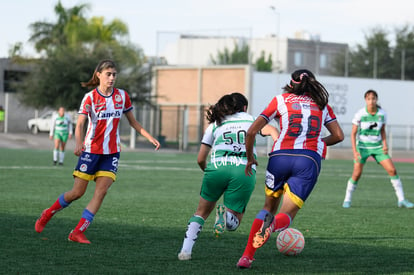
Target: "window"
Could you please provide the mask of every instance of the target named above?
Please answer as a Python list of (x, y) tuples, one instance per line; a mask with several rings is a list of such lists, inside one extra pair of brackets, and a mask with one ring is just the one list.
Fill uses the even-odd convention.
[(320, 68), (323, 68), (324, 69), (328, 67), (327, 60), (328, 59), (326, 54), (320, 54), (319, 60), (319, 64)]
[(294, 65), (297, 66), (302, 66), (303, 64), (303, 53), (301, 52), (295, 52), (294, 55)]

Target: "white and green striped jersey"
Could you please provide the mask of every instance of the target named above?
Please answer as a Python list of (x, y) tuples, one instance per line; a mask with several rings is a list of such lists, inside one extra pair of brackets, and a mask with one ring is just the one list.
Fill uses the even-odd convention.
[(56, 133), (67, 134), (72, 134), (73, 130), (72, 124), (71, 120), (69, 116), (65, 114), (62, 117), (58, 114), (54, 114), (53, 118), (52, 116), (52, 121), (49, 135), (52, 136)]
[[(202, 139), (202, 143), (212, 147), (212, 150), (210, 158), (211, 163), (216, 166), (233, 165), (246, 165), (247, 161), (245, 143), (247, 131), (250, 126), (254, 121), (254, 117), (244, 112), (240, 112), (235, 114), (225, 117), (221, 124), (211, 123), (206, 130)], [(256, 149), (254, 146), (254, 154), (256, 158)]]
[(382, 144), (381, 129), (386, 123), (386, 114), (384, 110), (378, 107), (376, 114), (373, 115), (369, 113), (365, 107), (359, 110), (355, 115), (352, 121), (353, 124), (358, 126), (357, 139), (357, 146), (362, 149), (377, 149), (382, 148)]

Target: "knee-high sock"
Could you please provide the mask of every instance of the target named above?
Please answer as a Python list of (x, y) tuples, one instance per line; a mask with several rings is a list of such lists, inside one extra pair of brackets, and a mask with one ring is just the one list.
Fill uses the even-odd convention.
[(291, 218), (288, 214), (284, 213), (279, 213), (274, 217), (273, 226), (273, 232), (279, 232), (287, 228), (288, 228), (291, 223)]
[(228, 211), (226, 211), (226, 229), (229, 231), (233, 231), (237, 229), (240, 223), (238, 218), (232, 213)]
[(94, 214), (87, 209), (84, 209), (82, 216), (78, 224), (75, 228), (73, 232), (76, 234), (77, 233), (81, 233), (85, 231), (89, 226), (92, 221), (93, 221), (95, 214)]
[(59, 151), (59, 163), (63, 163), (64, 159), (65, 153), (64, 151)]
[(264, 221), (264, 219), (267, 214), (271, 214), (271, 213), (263, 209), (256, 215), (256, 217), (252, 224), (247, 243), (243, 256), (246, 256), (252, 259), (257, 249), (253, 247), (253, 239), (255, 235), (260, 229)]
[(56, 162), (58, 161), (58, 157), (59, 151), (56, 149), (54, 149), (53, 152), (53, 161)]
[(346, 193), (345, 196), (344, 201), (352, 201), (352, 194), (355, 190), (357, 187), (357, 181), (355, 181), (351, 178), (350, 178), (347, 183)]
[(205, 221), (201, 216), (195, 215), (189, 219), (189, 220), (183, 243), (181, 250), (182, 252), (184, 251), (187, 253), (191, 254), (194, 245), (197, 239), (199, 234), (201, 231)]
[(69, 206), (70, 204), (70, 202), (66, 202), (64, 198), (64, 193), (58, 197), (58, 198), (47, 211), (48, 216), (49, 215), (53, 215), (57, 212)]
[(391, 182), (395, 191), (398, 201), (401, 201), (405, 199), (402, 182), (401, 181), (398, 175), (397, 175), (390, 177)]

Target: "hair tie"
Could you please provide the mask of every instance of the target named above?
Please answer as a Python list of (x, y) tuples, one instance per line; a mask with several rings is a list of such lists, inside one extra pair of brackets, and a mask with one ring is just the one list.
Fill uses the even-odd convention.
[(304, 73), (300, 74), (300, 78), (299, 76), (300, 80), (302, 80), (304, 76), (308, 76), (308, 74), (307, 73)]
[(292, 77), (291, 82), (295, 84), (299, 84), (302, 82), (298, 81), (295, 81)]

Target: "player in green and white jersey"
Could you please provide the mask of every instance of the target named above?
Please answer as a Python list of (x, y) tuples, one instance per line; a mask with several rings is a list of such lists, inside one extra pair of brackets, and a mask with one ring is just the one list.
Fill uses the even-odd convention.
[[(255, 170), (252, 176), (245, 175), (245, 169), (247, 162), (245, 143), (247, 130), (254, 121), (254, 117), (246, 113), (248, 101), (241, 93), (233, 93), (224, 96), (214, 105), (208, 109), (206, 117), (210, 123), (203, 136), (197, 160), (198, 164), (204, 173), (200, 194), (200, 200), (196, 211), (189, 221), (181, 250), (178, 256), (178, 260), (190, 260), (194, 244), (206, 220), (215, 207), (218, 200), (223, 194), (223, 204), (218, 204), (216, 208), (216, 220), (214, 226), (214, 231), (217, 237), (226, 230), (233, 231), (237, 229), (241, 221), (247, 205), (255, 186)], [(262, 130), (262, 135), (270, 135), (275, 141), (279, 134), (275, 127), (269, 125)], [(210, 153), (210, 162), (207, 163), (207, 158)]]
[(58, 164), (63, 165), (64, 158), (65, 152), (66, 141), (72, 137), (73, 128), (71, 120), (69, 116), (65, 112), (65, 107), (60, 107), (57, 114), (52, 117), (52, 121), (50, 129), (49, 138), (54, 140), (53, 161), (54, 165)]
[(352, 121), (353, 125), (351, 135), (351, 141), (354, 158), (354, 167), (352, 175), (347, 184), (345, 199), (342, 207), (347, 208), (351, 207), (352, 194), (356, 189), (358, 181), (361, 176), (366, 160), (371, 156), (384, 168), (389, 175), (398, 200), (397, 207), (414, 208), (414, 204), (405, 199), (402, 183), (388, 152), (385, 128), (387, 117), (385, 111), (377, 104), (378, 96), (374, 90), (368, 90), (364, 96), (366, 103), (366, 107), (359, 110), (355, 115)]

